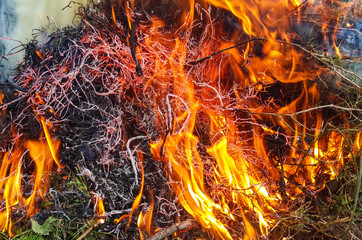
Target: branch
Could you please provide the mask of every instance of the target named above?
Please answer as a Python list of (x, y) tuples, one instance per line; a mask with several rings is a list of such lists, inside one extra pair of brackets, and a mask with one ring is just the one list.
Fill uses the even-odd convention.
[(164, 239), (169, 236), (176, 232), (180, 231), (185, 230), (196, 224), (197, 223), (193, 220), (191, 218), (180, 223), (175, 224), (159, 232), (147, 240), (159, 240)]
[(328, 104), (330, 105), (325, 105), (313, 107), (306, 109), (293, 113), (281, 113), (263, 112), (259, 112), (261, 113), (249, 111), (250, 114), (255, 115), (266, 115), (279, 116), (283, 116), (294, 117), (292, 116), (303, 114), (311, 111), (318, 110), (326, 108), (334, 108), (340, 110), (351, 112), (351, 111), (362, 112), (362, 109), (354, 108), (348, 108), (332, 104)]
[(139, 62), (136, 56), (136, 50), (135, 46), (136, 42), (136, 38), (135, 33), (136, 35), (136, 30), (140, 22), (140, 16), (137, 16), (134, 24), (132, 27), (131, 33), (130, 34), (129, 41), (131, 52), (132, 58), (134, 59), (136, 66), (136, 72), (139, 77), (143, 75), (143, 72)]

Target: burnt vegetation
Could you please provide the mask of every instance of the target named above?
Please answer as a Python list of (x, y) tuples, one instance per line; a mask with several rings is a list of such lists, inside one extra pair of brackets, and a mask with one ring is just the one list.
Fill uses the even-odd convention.
[[(60, 140), (59, 157), (62, 167), (52, 173), (48, 192), (37, 203), (38, 213), (32, 217), (32, 225), (26, 217), (25, 205), (14, 206), (11, 212), (14, 229), (19, 229), (17, 239), (24, 237), (46, 239), (214, 239), (226, 237), (219, 230), (203, 228), (203, 222), (183, 206), (182, 194), (188, 189), (181, 177), (189, 172), (177, 175), (177, 167), (172, 166), (170, 158), (186, 159), (192, 154), (192, 163), (180, 163), (178, 168), (193, 169), (198, 174), (194, 178), (202, 182), (209, 199), (221, 208), (213, 206), (212, 213), (233, 238), (249, 237), (276, 239), (284, 237), (288, 239), (340, 239), (344, 233), (356, 239), (362, 236), (360, 219), (362, 212), (360, 193), (361, 173), (361, 77), (344, 68), (343, 61), (359, 61), (355, 56), (342, 59), (327, 56), (315, 47), (315, 42), (305, 41), (302, 37), (269, 39), (268, 36), (252, 37), (243, 30), (239, 21), (231, 12), (196, 2), (195, 17), (192, 27), (178, 24), (186, 7), (175, 1), (140, 1), (131, 9), (117, 1), (103, 1), (100, 5), (90, 1), (87, 7), (79, 6), (78, 25), (56, 30), (53, 33), (24, 45), (25, 57), (14, 78), (14, 84), (1, 84), (0, 133), (1, 159), (16, 146), (16, 138), (22, 141), (44, 139), (45, 120), (53, 138)], [(238, 168), (246, 167), (239, 174), (247, 172), (262, 183), (242, 187), (231, 184), (223, 174), (217, 147), (225, 138), (228, 142), (225, 149), (230, 159), (234, 159)], [(251, 65), (268, 58), (271, 42), (281, 46), (278, 51), (286, 55), (298, 48), (301, 62), (295, 63), (289, 58), (278, 65), (293, 77), (306, 78), (300, 81), (286, 81), (287, 77), (272, 69), (265, 69), (261, 72)], [(30, 195), (34, 179), (30, 176), (36, 167), (25, 151), (23, 195)], [(58, 219), (48, 231), (37, 230), (34, 221), (43, 226), (51, 218)], [(254, 208), (259, 210), (259, 204), (269, 225), (267, 232)], [(260, 191), (264, 186), (275, 201), (262, 199)], [(149, 223), (136, 223), (141, 213), (151, 219)], [(182, 150), (187, 145), (195, 146), (194, 151)], [(104, 211), (100, 210), (100, 200), (104, 206)], [(182, 193), (174, 190), (182, 186)], [(259, 79), (251, 81), (256, 73)], [(297, 74), (290, 73), (295, 67)], [(314, 27), (322, 29), (321, 24)]]

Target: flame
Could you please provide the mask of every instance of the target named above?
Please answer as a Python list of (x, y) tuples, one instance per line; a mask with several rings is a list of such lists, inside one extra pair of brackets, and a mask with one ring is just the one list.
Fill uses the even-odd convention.
[[(350, 159), (343, 149), (346, 140), (345, 136), (324, 122), (325, 112), (317, 110), (320, 98), (317, 84), (313, 81), (324, 69), (316, 65), (295, 43), (300, 38), (291, 30), (292, 15), (297, 15), (300, 22), (303, 6), (309, 5), (302, 0), (248, 1), (230, 0), (178, 1), (174, 3), (182, 12), (175, 27), (169, 26), (157, 16), (146, 16), (153, 24), (139, 22), (135, 0), (121, 1), (117, 4), (125, 9), (128, 27), (126, 52), (131, 52), (135, 61), (139, 58), (145, 72), (134, 78), (135, 82), (142, 82), (143, 86), (135, 90), (135, 95), (143, 93), (149, 107), (154, 107), (157, 136), (149, 137), (151, 152), (155, 159), (163, 162), (170, 183), (184, 209), (204, 227), (223, 240), (243, 236), (245, 240), (258, 238), (258, 234), (267, 235), (269, 230), (277, 221), (279, 212), (288, 211), (287, 200), (293, 201), (307, 191), (315, 192), (323, 188), (323, 180), (335, 178), (344, 161)], [(48, 130), (54, 127), (40, 116), (43, 133), (39, 141), (32, 141), (21, 138), (17, 139), (12, 150), (4, 154), (0, 174), (0, 187), (3, 191), (2, 200), (6, 202), (6, 209), (1, 212), (0, 225), (11, 234), (11, 209), (16, 206), (27, 206), (29, 216), (36, 212), (36, 196), (44, 197), (49, 183), (49, 175), (54, 161), (59, 170), (62, 166), (57, 156), (59, 141), (52, 138)], [(27, 198), (22, 197), (23, 162), (30, 158), (34, 161), (35, 169), (33, 174), (34, 188), (32, 195)], [(341, 15), (337, 14), (332, 25), (325, 15), (321, 28), (324, 38), (341, 58), (336, 38), (338, 20)], [(115, 223), (128, 218), (127, 230), (142, 199), (145, 184), (142, 152), (138, 150), (138, 160), (141, 173), (141, 185), (129, 214), (121, 216)], [(152, 200), (146, 213), (140, 212), (137, 223), (142, 240), (152, 235), (151, 226), (153, 207), (153, 193), (149, 193)], [(101, 217), (106, 215), (102, 198), (95, 193), (95, 213)], [(215, 8), (221, 8), (234, 18), (231, 29), (226, 29), (230, 24), (222, 13), (213, 20)], [(230, 230), (230, 226), (243, 221), (246, 230), (241, 234)], [(117, 26), (116, 7), (111, 5), (111, 21)], [(33, 102), (43, 105), (45, 100), (38, 93)], [(254, 228), (251, 219), (258, 219), (259, 229)], [(356, 136), (355, 145), (360, 147), (360, 133)], [(59, 72), (68, 72), (67, 68), (58, 68)], [(38, 56), (43, 59), (41, 52), (37, 51)], [(130, 66), (135, 67), (133, 62), (129, 61)], [(275, 140), (279, 144), (270, 144)], [(103, 217), (98, 223), (104, 223)], [(275, 94), (268, 93), (274, 89)]]
[(90, 194), (92, 195), (94, 202), (95, 202), (94, 211), (97, 215), (99, 217), (98, 222), (99, 224), (103, 224), (105, 221), (106, 220), (102, 217), (105, 215), (105, 210), (102, 197), (98, 194), (94, 193)]
[[(11, 230), (12, 226), (11, 217), (11, 208), (16, 205), (21, 201), (21, 176), (22, 174), (21, 167), (23, 160), (23, 152), (17, 150), (11, 154), (9, 152), (4, 155), (3, 160), (1, 165), (0, 174), (1, 181), (0, 182), (0, 188), (3, 193), (1, 197), (1, 201), (5, 201), (6, 209), (1, 211), (0, 216), (0, 225), (3, 229), (8, 231), (10, 236), (14, 236)], [(7, 172), (11, 172), (8, 177)]]
[[(40, 136), (40, 140), (25, 140), (22, 136), (16, 139), (11, 150), (4, 154), (1, 164), (0, 175), (0, 188), (2, 193), (0, 199), (5, 202), (5, 209), (2, 209), (0, 213), (0, 225), (3, 231), (8, 231), (9, 235), (13, 237), (12, 226), (11, 213), (14, 208), (20, 207), (27, 208), (27, 212), (26, 216), (31, 216), (37, 213), (37, 206), (38, 198), (44, 198), (49, 187), (50, 176), (53, 166), (54, 157), (56, 157), (59, 146), (59, 142), (48, 135), (49, 139)], [(32, 186), (32, 191), (30, 196), (26, 197), (23, 192), (23, 185), (22, 181), (23, 177), (23, 172), (27, 169), (23, 169), (24, 164), (28, 165), (33, 163), (34, 165), (34, 169), (30, 182)], [(46, 127), (44, 126), (44, 131), (46, 131)]]
[(361, 138), (362, 132), (359, 132), (356, 137), (355, 143), (355, 147), (356, 145), (357, 149), (361, 149), (362, 143), (362, 136)]
[[(164, 23), (155, 16), (145, 41), (147, 51), (161, 53), (154, 56), (154, 72), (145, 85), (144, 93), (154, 96), (154, 107), (158, 117), (157, 123), (161, 129), (165, 128), (167, 133), (149, 145), (154, 158), (165, 163), (165, 169), (173, 189), (177, 194), (181, 204), (203, 227), (212, 231), (222, 239), (233, 239), (227, 221), (243, 221), (246, 228), (244, 238), (250, 240), (257, 236), (257, 232), (247, 219), (252, 215), (259, 219), (259, 230), (262, 235), (267, 235), (269, 228), (275, 224), (277, 212), (287, 210), (287, 206), (282, 204), (282, 198), (295, 199), (306, 191), (316, 191), (323, 188), (321, 172), (326, 180), (335, 178), (346, 157), (343, 152), (344, 138), (336, 131), (326, 131), (322, 112), (308, 109), (317, 105), (320, 98), (317, 86), (312, 80), (324, 69), (315, 67), (311, 70), (302, 53), (293, 44), (295, 37), (290, 31), (290, 14), (296, 14), (300, 19), (302, 1), (252, 1), (208, 0), (204, 2), (231, 12), (239, 19), (242, 29), (236, 30), (231, 39), (214, 41), (216, 34), (202, 40), (198, 51), (189, 46), (190, 33), (169, 36), (163, 32)], [(277, 83), (289, 87), (294, 96), (289, 102), (279, 103), (273, 99), (262, 103), (258, 96)], [(205, 60), (202, 64), (203, 75), (194, 75), (193, 70), (197, 68), (187, 61), (190, 55)], [(284, 143), (283, 150), (272, 150), (266, 140), (271, 137)], [(204, 34), (219, 31), (218, 27), (207, 21)], [(244, 43), (242, 50), (233, 46), (238, 44), (242, 35), (255, 40)], [(206, 125), (206, 132), (199, 129), (200, 118), (204, 120), (201, 125)], [(191, 27), (193, 23), (184, 18), (185, 24)], [(219, 50), (222, 54), (208, 57)], [(144, 218), (143, 212), (139, 217), (140, 223)], [(186, 6), (189, 12), (195, 9)], [(164, 76), (172, 76), (171, 80)]]
[(143, 234), (141, 229), (143, 226), (144, 216), (142, 211), (141, 211), (138, 218), (137, 223), (137, 225), (139, 230), (140, 236), (140, 240), (144, 240), (145, 238)]
[(38, 57), (42, 60), (44, 60), (44, 55), (38, 50), (36, 50), (36, 53)]
[[(4, 98), (4, 94), (0, 91), (0, 105), (4, 104), (3, 103)], [(0, 112), (0, 117), (3, 115), (5, 115), (5, 109), (2, 109), (1, 107)]]
[[(4, 232), (7, 231), (10, 236), (14, 236), (12, 229), (13, 224), (11, 214), (16, 209), (27, 209), (26, 216), (28, 217), (37, 213), (38, 198), (45, 198), (50, 182), (50, 177), (53, 167), (53, 162), (55, 162), (59, 171), (63, 166), (59, 163), (58, 156), (60, 141), (52, 137), (48, 128), (52, 127), (50, 123), (46, 123), (43, 117), (39, 117), (43, 130), (38, 140), (27, 140), (24, 134), (17, 133), (13, 127), (11, 132), (14, 139), (10, 142), (12, 147), (8, 151), (3, 153), (1, 157), (0, 180), (0, 199), (3, 203), (3, 207), (0, 210), (0, 227)], [(4, 95), (0, 92), (0, 104), (3, 104)], [(31, 193), (22, 191), (26, 188), (32, 187)], [(5, 114), (5, 108), (0, 113), (1, 115)], [(24, 171), (26, 178), (24, 181)], [(31, 176), (30, 180), (27, 176)]]
[[(346, 16), (352, 7), (354, 2), (332, 1), (330, 2), (326, 1), (322, 1), (314, 7), (314, 11), (318, 13), (321, 17), (321, 23), (322, 21), (321, 30), (323, 35), (324, 41), (325, 46), (328, 51), (333, 49), (335, 54), (341, 59), (342, 57), (339, 47), (337, 43), (337, 36), (339, 27), (345, 27), (343, 26), (339, 26), (340, 21), (341, 17)], [(353, 26), (349, 23), (345, 26), (350, 27)]]
[(116, 19), (114, 7), (112, 5), (111, 11), (112, 9), (112, 16), (114, 24), (117, 26), (117, 19)]
[(150, 205), (145, 214), (141, 211), (138, 218), (137, 225), (140, 233), (140, 237), (141, 239), (145, 239), (144, 234), (144, 232), (147, 233), (147, 236), (151, 236), (151, 232), (152, 216), (154, 205), (153, 191), (151, 189), (149, 194), (151, 198), (151, 200)]
[(125, 6), (124, 5), (126, 12), (126, 14), (128, 22), (128, 26), (130, 31), (132, 30), (132, 15), (134, 11), (134, 0), (128, 0), (124, 2)]
[[(40, 119), (46, 139), (47, 142), (52, 156), (59, 170), (60, 168), (61, 170), (62, 166), (57, 156), (57, 150), (60, 144), (61, 143), (57, 140), (53, 140), (51, 137), (46, 123), (44, 117), (41, 117)], [(49, 126), (52, 127), (51, 123), (48, 123)]]

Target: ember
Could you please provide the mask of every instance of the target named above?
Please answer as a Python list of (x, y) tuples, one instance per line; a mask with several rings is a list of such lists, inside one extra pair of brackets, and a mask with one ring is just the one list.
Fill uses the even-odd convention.
[[(289, 212), (300, 210), (303, 203), (320, 198), (324, 201), (338, 191), (325, 185), (337, 181), (339, 174), (347, 169), (360, 173), (361, 166), (356, 164), (360, 152), (361, 138), (361, 76), (332, 67), (331, 59), (342, 58), (337, 37), (342, 14), (346, 15), (351, 8), (351, 4), (321, 5), (298, 1), (266, 1), (192, 0), (184, 3), (179, 1), (105, 1), (80, 8), (80, 26), (55, 31), (42, 46), (33, 41), (25, 46), (26, 56), (15, 78), (16, 88), (0, 95), (2, 131), (1, 199), (4, 206), (0, 216), (0, 226), (12, 237), (16, 211), (27, 209), (26, 217), (31, 217), (39, 211), (59, 213), (67, 217), (72, 213), (63, 203), (68, 201), (67, 196), (76, 195), (84, 212), (70, 217), (90, 217), (85, 213), (92, 205), (95, 221), (79, 239), (83, 238), (95, 227), (102, 227), (119, 238), (161, 239), (172, 235), (186, 238), (255, 239), (297, 234), (299, 230), (277, 231), (287, 221)], [(308, 11), (316, 11), (326, 5), (329, 11), (340, 15), (321, 15), (319, 30), (322, 37), (320, 45), (327, 48), (332, 58), (323, 55), (324, 49), (313, 49), (297, 33), (296, 24), (309, 20)], [(51, 170), (55, 175), (65, 171), (69, 174), (51, 182), (52, 194), (47, 195)], [(66, 190), (73, 178), (85, 183), (81, 190)], [(355, 218), (360, 180), (359, 176), (353, 213), (350, 222)], [(38, 209), (46, 196), (52, 207)], [(310, 233), (311, 238), (320, 233), (318, 229)], [(352, 104), (346, 103), (350, 98), (358, 99)], [(54, 196), (59, 194), (65, 198), (63, 202)], [(211, 230), (205, 233), (200, 228)]]

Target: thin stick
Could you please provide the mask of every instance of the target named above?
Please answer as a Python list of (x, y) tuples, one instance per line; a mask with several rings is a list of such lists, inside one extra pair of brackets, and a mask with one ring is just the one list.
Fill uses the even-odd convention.
[(135, 33), (136, 35), (136, 30), (140, 22), (140, 16), (137, 16), (134, 24), (132, 27), (131, 33), (130, 34), (129, 41), (131, 52), (132, 58), (134, 59), (136, 66), (136, 72), (139, 77), (143, 75), (142, 69), (138, 60), (136, 56), (136, 51), (135, 44), (136, 38)]
[(81, 240), (86, 237), (89, 233), (96, 225), (93, 225), (87, 229), (77, 240)]
[(248, 40), (233, 46), (223, 49), (213, 53), (210, 55), (201, 59), (197, 60), (193, 65), (196, 65), (208, 59), (212, 59), (213, 57), (214, 56), (218, 54), (234, 48), (237, 48), (250, 42), (257, 41), (267, 41), (267, 39), (265, 38), (255, 38)]
[(193, 220), (191, 218), (180, 223), (175, 224), (159, 232), (147, 240), (160, 240), (164, 239), (169, 236), (176, 232), (188, 229), (190, 227), (196, 224), (197, 223)]
[(127, 144), (126, 145), (127, 151), (129, 155), (130, 161), (131, 159), (132, 166), (135, 176), (135, 182), (134, 180), (135, 185), (138, 185), (138, 174), (136, 165), (136, 161), (133, 156), (133, 152), (135, 151), (131, 151), (130, 147), (130, 143), (134, 140), (141, 139), (145, 139), (149, 137), (145, 136), (137, 136), (128, 140)]

